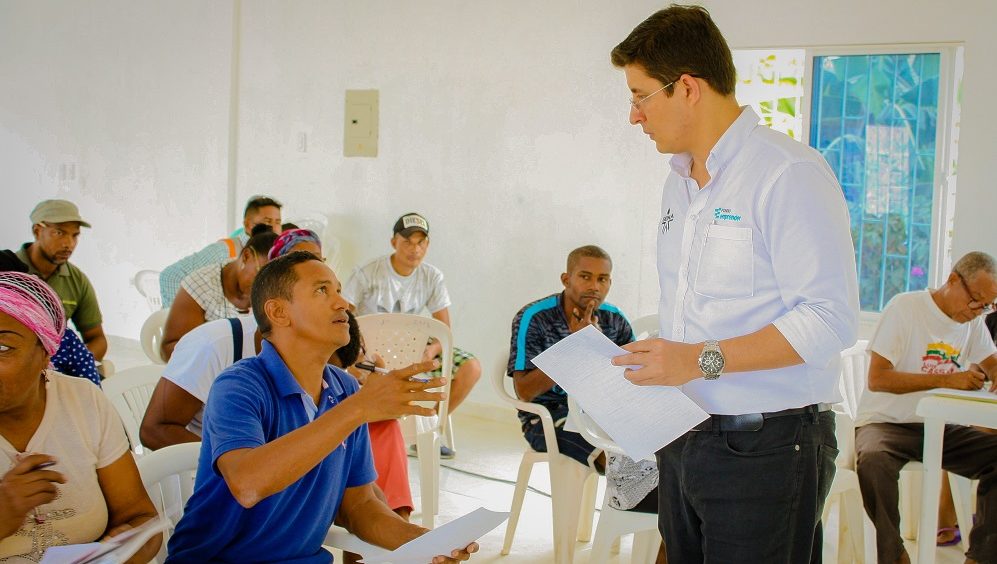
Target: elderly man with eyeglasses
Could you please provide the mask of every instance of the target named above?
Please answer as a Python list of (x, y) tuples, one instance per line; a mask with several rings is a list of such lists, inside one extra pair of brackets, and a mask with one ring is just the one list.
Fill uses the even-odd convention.
[[(900, 470), (908, 461), (921, 461), (923, 444), (923, 419), (915, 415), (916, 406), (927, 390), (938, 388), (980, 390), (990, 380), (989, 391), (997, 391), (997, 350), (981, 314), (994, 311), (994, 301), (997, 297), (997, 269), (994, 258), (984, 252), (970, 252), (958, 261), (944, 284), (939, 288), (898, 294), (886, 305), (869, 346), (871, 357), (867, 390), (860, 401), (856, 435), (857, 468), (865, 509), (876, 527), (878, 562), (910, 562), (899, 533), (898, 480)], [(979, 480), (976, 523), (971, 532), (967, 562), (997, 562), (997, 436), (969, 427), (947, 425), (944, 434), (942, 466), (945, 470)]]

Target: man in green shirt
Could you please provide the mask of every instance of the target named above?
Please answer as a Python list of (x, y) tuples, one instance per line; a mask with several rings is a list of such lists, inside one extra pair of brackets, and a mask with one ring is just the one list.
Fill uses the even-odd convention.
[(82, 219), (76, 205), (66, 200), (46, 200), (39, 203), (30, 214), (34, 242), (24, 244), (16, 254), (21, 261), (28, 265), (30, 273), (36, 275), (47, 282), (60, 297), (67, 317), (79, 332), (86, 346), (98, 361), (102, 360), (107, 350), (107, 341), (102, 328), (102, 316), (93, 287), (86, 275), (68, 260), (76, 247), (82, 227), (91, 228), (90, 224)]

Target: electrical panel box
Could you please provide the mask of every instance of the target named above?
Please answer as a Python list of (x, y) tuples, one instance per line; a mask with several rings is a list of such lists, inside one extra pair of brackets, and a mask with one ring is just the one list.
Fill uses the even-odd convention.
[(378, 104), (379, 94), (378, 90), (346, 90), (345, 102), (344, 149), (344, 157), (376, 157), (378, 144)]

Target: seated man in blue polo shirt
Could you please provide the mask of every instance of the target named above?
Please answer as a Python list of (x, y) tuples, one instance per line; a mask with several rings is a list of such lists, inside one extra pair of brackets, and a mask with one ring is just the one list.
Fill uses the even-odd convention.
[[(194, 492), (168, 546), (167, 562), (271, 562), (328, 563), (334, 559), (321, 545), (335, 518), (352, 533), (374, 545), (394, 549), (428, 531), (400, 518), (375, 496), (371, 485), (375, 477), (366, 423), (410, 414), (431, 415), (433, 410), (410, 404), (414, 401), (440, 401), (443, 394), (425, 391), (442, 385), (442, 379), (411, 381), (408, 377), (434, 369), (432, 361), (382, 375), (371, 375), (362, 389), (352, 376), (326, 363), (333, 352), (349, 342), (348, 304), (340, 295), (341, 286), (334, 273), (311, 253), (295, 252), (270, 262), (260, 270), (251, 290), (252, 309), (264, 339), (259, 356), (243, 360), (223, 371), (214, 383), (204, 410), (201, 451)], [(465, 561), (479, 547), (473, 543), (447, 556), (436, 556), (434, 563)]]
[[(607, 252), (594, 244), (575, 249), (568, 255), (565, 273), (561, 273), (562, 292), (533, 302), (523, 307), (513, 319), (508, 375), (513, 377), (516, 393), (520, 399), (547, 407), (554, 421), (559, 451), (585, 465), (592, 463), (600, 472), (606, 467), (603, 453), (594, 458), (596, 448), (587, 442), (580, 434), (563, 430), (568, 411), (567, 396), (563, 390), (541, 370), (532, 364), (532, 359), (564, 338), (590, 325), (594, 325), (615, 343), (622, 346), (634, 340), (632, 327), (617, 307), (604, 302), (611, 286), (612, 261)], [(525, 438), (533, 449), (540, 452), (546, 452), (546, 443), (540, 418), (531, 413), (520, 411), (519, 416)]]

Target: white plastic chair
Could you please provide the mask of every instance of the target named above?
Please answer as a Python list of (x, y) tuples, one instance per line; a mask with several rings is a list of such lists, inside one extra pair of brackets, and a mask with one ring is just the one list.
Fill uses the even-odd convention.
[(141, 270), (135, 274), (132, 280), (133, 284), (141, 295), (146, 299), (151, 312), (155, 312), (162, 309), (162, 300), (159, 281), (160, 271), (150, 270)]
[[(836, 434), (839, 443), (838, 474), (844, 470), (855, 472), (854, 436), (855, 432), (854, 422), (857, 415), (862, 395), (868, 388), (868, 373), (870, 357), (868, 340), (860, 340), (852, 347), (841, 352), (841, 377), (839, 384), (844, 401), (835, 408), (838, 413), (846, 415), (846, 419), (838, 416)], [(920, 462), (910, 461), (901, 469), (899, 486), (900, 494), (901, 535), (908, 540), (916, 540), (920, 511), (920, 496), (923, 468)], [(972, 523), (973, 505), (972, 494), (976, 486), (976, 481), (953, 473), (948, 474), (958, 521), (962, 528), (964, 523)], [(968, 528), (963, 535), (961, 546), (964, 552), (968, 550), (969, 537)]]
[(163, 338), (165, 324), (169, 313), (169, 309), (161, 309), (152, 313), (143, 324), (141, 330), (140, 339), (143, 350), (149, 360), (156, 364), (166, 364), (161, 353), (161, 345)]
[(509, 554), (534, 464), (547, 462), (550, 472), (555, 564), (567, 564), (573, 562), (575, 542), (586, 542), (592, 539), (592, 524), (598, 475), (593, 469), (559, 453), (553, 420), (548, 409), (538, 404), (521, 401), (507, 387), (512, 379), (506, 376), (506, 364), (503, 360), (502, 366), (494, 371), (492, 379), (493, 387), (498, 396), (518, 409), (534, 414), (541, 419), (548, 452), (538, 452), (529, 447), (525, 449), (520, 465), (501, 555)]
[[(450, 329), (443, 323), (433, 318), (407, 314), (374, 314), (356, 317), (368, 351), (375, 351), (382, 357), (389, 369), (399, 369), (421, 361), (424, 348), (431, 337), (441, 343), (442, 377), (446, 378), (447, 383), (442, 390), (449, 395), (452, 372), (452, 353), (453, 347)], [(423, 527), (433, 528), (436, 515), (439, 511), (440, 442), (447, 436), (452, 436), (452, 430), (449, 431), (448, 400), (439, 403), (437, 417), (421, 418), (416, 420), (416, 446), (420, 469), (421, 507)]]
[(649, 314), (635, 319), (631, 324), (635, 339), (642, 339), (659, 337), (660, 328), (658, 314)]
[(164, 370), (164, 365), (146, 365), (120, 371), (113, 377), (106, 379), (102, 382), (103, 391), (117, 411), (124, 425), (127, 436), (134, 452), (140, 456), (145, 454), (140, 438), (140, 426), (153, 391)]
[[(656, 559), (661, 538), (658, 529), (657, 514), (618, 510), (609, 505), (609, 496), (605, 495), (591, 550), (590, 562), (597, 563), (608, 562), (613, 548), (618, 548), (619, 537), (633, 533), (634, 539), (630, 562), (634, 564), (653, 564)], [(624, 454), (620, 448), (577, 404), (569, 395), (569, 420), (587, 442), (609, 454)]]
[(158, 513), (171, 524), (165, 532), (162, 547), (154, 560), (157, 563), (165, 561), (168, 541), (183, 514), (185, 504), (192, 494), (197, 470), (201, 443), (196, 442), (168, 446), (151, 452), (137, 460), (137, 465), (145, 487)]

